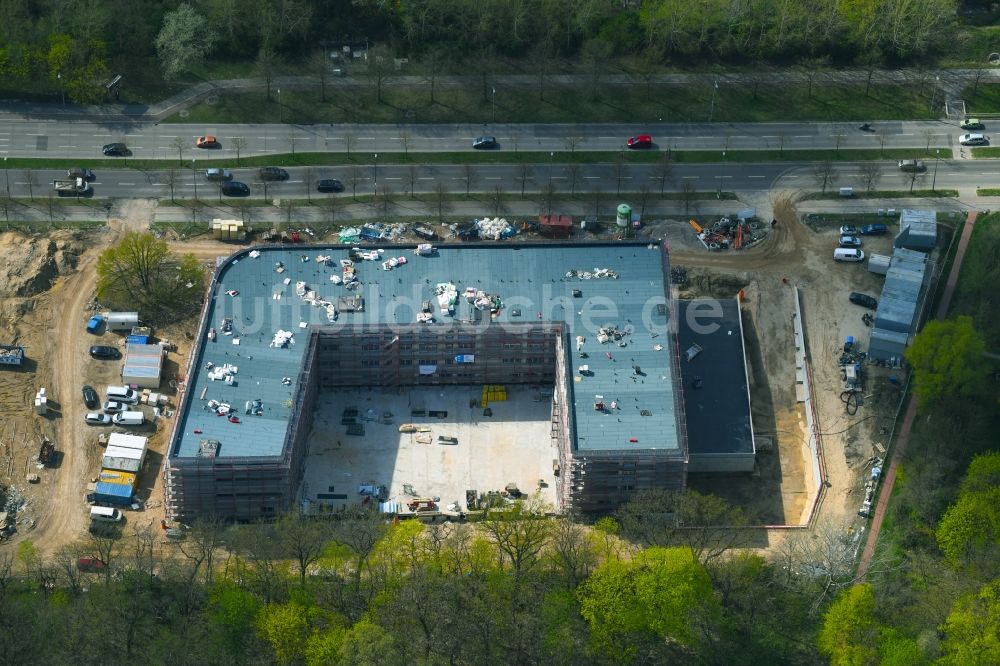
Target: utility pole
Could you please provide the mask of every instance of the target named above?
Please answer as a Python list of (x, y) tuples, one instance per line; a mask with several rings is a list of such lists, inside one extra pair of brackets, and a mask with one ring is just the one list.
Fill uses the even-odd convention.
[(192, 175), (194, 187), (194, 198), (196, 202), (198, 200), (197, 187), (197, 180), (195, 164), (196, 162), (196, 158), (192, 158)]
[(281, 92), (280, 87), (277, 91), (279, 108), (279, 123), (283, 123), (283, 108), (281, 102)]
[(716, 95), (718, 88), (718, 82), (716, 79), (714, 82), (712, 96), (711, 101), (709, 118), (709, 122), (712, 122), (714, 115), (714, 111)]
[(495, 104), (496, 90), (495, 88), (496, 87), (492, 88), (492, 122), (495, 123)]
[(936, 152), (935, 167), (932, 182), (932, 191), (936, 191), (936, 177), (939, 163), (940, 159), (940, 149), (936, 149), (935, 154)]

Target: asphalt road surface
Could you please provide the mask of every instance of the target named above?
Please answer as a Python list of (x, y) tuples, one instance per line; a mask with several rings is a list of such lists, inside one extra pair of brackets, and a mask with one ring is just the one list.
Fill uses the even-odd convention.
[[(356, 167), (333, 167), (289, 168), (289, 181), (267, 183), (267, 197), (306, 198), (308, 189), (315, 197), (330, 196), (316, 192), (315, 181), (322, 178), (336, 178), (344, 182), (345, 192), (337, 196), (350, 197), (356, 178), (356, 194), (366, 196), (387, 185), (394, 193), (432, 192), (438, 182), (443, 182), (450, 193), (465, 193), (468, 171), (464, 165), (427, 165), (410, 167), (403, 165), (364, 165)], [(811, 164), (765, 163), (676, 164), (664, 186), (665, 191), (678, 191), (688, 183), (697, 191), (767, 191), (780, 182), (783, 186), (807, 190), (819, 190), (820, 186)], [(645, 184), (654, 194), (659, 192), (661, 181), (656, 165), (630, 164), (622, 169), (620, 181), (614, 164), (577, 164), (577, 174), (573, 175), (571, 166), (555, 163), (550, 165), (533, 165), (525, 184), (525, 191), (542, 191), (551, 183), (558, 193), (595, 191), (639, 191)], [(168, 172), (121, 169), (102, 170), (94, 163), (95, 177), (90, 196), (102, 198), (149, 197), (167, 198), (171, 196)], [(915, 189), (929, 189), (934, 183), (939, 189), (963, 186), (992, 186), (1000, 176), (1000, 166), (991, 161), (928, 161), (928, 170), (914, 183)], [(7, 170), (0, 174), (0, 187), (7, 188), (13, 197), (46, 197), (53, 192), (52, 181), (66, 176), (64, 170), (37, 169), (30, 172), (35, 180), (29, 190), (27, 170)], [(507, 194), (520, 194), (521, 180), (517, 165), (479, 165), (473, 167), (469, 191), (492, 191), (499, 185)], [(174, 197), (184, 198), (220, 196), (218, 183), (207, 181), (204, 170), (181, 169), (175, 172)], [(909, 176), (900, 172), (895, 162), (886, 161), (874, 189), (907, 190), (911, 184)], [(857, 164), (835, 164), (836, 174), (828, 185), (829, 189), (851, 185), (859, 190), (866, 188)], [(264, 197), (264, 184), (257, 179), (257, 169), (233, 169), (234, 179), (250, 186), (252, 198)]]
[[(395, 152), (470, 151), (473, 138), (482, 135), (495, 135), (502, 151), (529, 151), (622, 150), (627, 137), (641, 133), (652, 134), (655, 148), (686, 150), (727, 150), (869, 148), (902, 148), (955, 147), (961, 130), (955, 122), (933, 121), (908, 122), (888, 121), (874, 123), (872, 132), (863, 132), (853, 123), (730, 123), (626, 125), (613, 124), (447, 125), (199, 125), (136, 123), (116, 120), (102, 121), (30, 120), (3, 118), (0, 122), (0, 156), (21, 157), (76, 157), (90, 161), (102, 160), (101, 145), (124, 141), (137, 159), (177, 159), (179, 152), (174, 142), (181, 141), (181, 159), (235, 158), (234, 137), (246, 139), (240, 155), (249, 156), (296, 152)], [(222, 148), (204, 151), (194, 147), (195, 137), (207, 134), (218, 136)]]

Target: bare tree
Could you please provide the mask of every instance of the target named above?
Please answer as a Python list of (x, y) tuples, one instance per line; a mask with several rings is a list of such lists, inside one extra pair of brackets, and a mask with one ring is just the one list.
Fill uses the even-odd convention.
[(268, 198), (268, 181), (262, 174), (259, 170), (255, 172), (255, 179), (257, 183), (262, 186), (263, 190), (263, 197), (266, 201)]
[(533, 568), (552, 531), (553, 523), (545, 515), (544, 509), (537, 500), (531, 499), (500, 509), (488, 509), (484, 513), (481, 525), (484, 531), (497, 547), (501, 557), (501, 564), (509, 564), (515, 576), (525, 573)]
[(156, 532), (150, 523), (132, 526), (129, 542), (132, 548), (131, 552), (126, 560), (127, 566), (138, 576), (142, 577), (147, 585), (151, 584), (153, 580), (157, 563), (156, 552)]
[(378, 187), (377, 195), (378, 201), (378, 206), (381, 210), (383, 217), (387, 216), (395, 200), (395, 194), (388, 183), (384, 183)]
[(383, 90), (385, 82), (391, 77), (393, 70), (393, 55), (386, 47), (376, 47), (366, 53), (367, 65), (367, 74), (376, 91), (376, 100), (380, 105), (383, 101)]
[(929, 129), (922, 132), (923, 135), (926, 140), (926, 144), (925, 149), (928, 154), (929, 152), (931, 143), (936, 135), (934, 131)]
[(846, 138), (846, 136), (842, 131), (837, 131), (831, 135), (834, 141), (835, 147), (835, 153), (839, 155), (839, 150), (842, 144)]
[(598, 562), (597, 552), (589, 537), (587, 529), (567, 517), (563, 517), (554, 522), (550, 540), (549, 559), (561, 573), (567, 589), (572, 591), (592, 573)]
[(667, 153), (663, 153), (654, 170), (654, 177), (659, 180), (659, 192), (661, 196), (664, 194), (666, 182), (673, 179), (673, 163)]
[(407, 166), (407, 179), (409, 186), (411, 199), (415, 197), (415, 183), (419, 176), (419, 166), (412, 164)]
[(288, 139), (290, 144), (291, 149), (291, 153), (294, 157), (296, 150), (296, 144), (297, 138), (291, 130), (288, 135)]
[(349, 160), (350, 160), (352, 149), (356, 141), (356, 136), (351, 133), (346, 133), (344, 136), (346, 154)]
[(211, 585), (214, 577), (214, 564), (215, 558), (223, 544), (224, 524), (217, 518), (210, 516), (195, 521), (187, 532), (184, 540), (178, 543), (180, 552), (193, 563), (189, 582), (193, 582), (197, 576), (200, 569), (204, 567), (203, 581), (205, 585)]
[[(23, 175), (25, 182), (29, 189), (29, 197), (32, 202), (33, 200), (33, 188), (39, 184), (38, 176), (31, 170), (29, 169), (23, 172)], [(79, 193), (77, 193), (78, 197)]]
[(340, 201), (336, 195), (331, 193), (331, 195), (326, 199), (327, 208), (329, 212), (331, 225), (336, 225), (336, 215), (339, 208)]
[(827, 188), (836, 175), (836, 171), (833, 164), (830, 160), (823, 160), (813, 166), (813, 174), (818, 183), (821, 185), (821, 192), (825, 193)]
[(325, 49), (321, 48), (320, 50), (314, 52), (310, 57), (308, 63), (308, 68), (313, 72), (320, 84), (321, 90), (321, 101), (326, 103), (326, 87), (330, 72), (330, 63)]
[(293, 215), (298, 206), (292, 198), (281, 198), (281, 207), (285, 214), (285, 219), (286, 227), (290, 229)]
[(591, 191), (590, 197), (594, 207), (595, 224), (597, 222), (600, 215), (601, 208), (604, 198), (604, 193), (599, 187)]
[(550, 181), (543, 187), (543, 199), (548, 215), (552, 215), (553, 204), (557, 194), (557, 190), (554, 184)]
[(14, 205), (13, 201), (9, 196), (0, 197), (0, 208), (2, 208), (5, 220), (6, 227), (9, 229), (10, 225), (10, 212)]
[(404, 149), (404, 157), (408, 157), (408, 149), (412, 138), (410, 133), (406, 131), (400, 132), (400, 137), (399, 139)]
[(387, 529), (387, 527), (380, 514), (361, 505), (350, 505), (337, 515), (336, 520), (332, 525), (332, 540), (351, 549), (355, 559), (353, 569), (355, 594), (360, 597), (362, 580), (368, 567), (369, 558)]
[(574, 162), (570, 162), (565, 167), (571, 182), (571, 195), (575, 197), (575, 189), (581, 168), (579, 164)]
[(170, 191), (171, 202), (175, 202), (175, 190), (180, 178), (178, 170), (175, 168), (168, 168), (164, 173), (164, 184), (167, 185)]
[(649, 198), (650, 192), (650, 187), (646, 184), (642, 184), (639, 189), (640, 214), (640, 218), (644, 216), (645, 208), (647, 204)]
[(265, 80), (266, 96), (267, 101), (272, 101), (272, 96), (271, 91), (276, 69), (278, 65), (279, 58), (269, 44), (265, 43), (259, 50), (255, 64), (255, 68), (259, 76)]
[(177, 136), (172, 139), (170, 143), (171, 147), (177, 150), (178, 154), (178, 159), (180, 163), (183, 163), (183, 151), (187, 146), (187, 140), (181, 136)]
[(363, 170), (358, 165), (351, 165), (347, 171), (347, 180), (352, 190), (352, 198), (356, 200), (357, 198), (356, 193), (359, 182), (363, 179)]
[(783, 151), (785, 143), (787, 139), (786, 135), (782, 133), (777, 134), (777, 139), (779, 151), (779, 155), (783, 155)]
[(92, 554), (105, 564), (104, 570), (105, 582), (110, 582), (113, 569), (116, 565), (116, 557), (119, 551), (121, 532), (119, 528), (112, 526), (106, 526), (101, 529), (97, 529), (90, 532), (83, 545), (83, 549)]
[(494, 216), (499, 216), (499, 213), (503, 206), (504, 202), (505, 192), (501, 184), (496, 184), (492, 193), (492, 199), (494, 210)]
[(443, 213), (448, 203), (448, 194), (446, 185), (443, 182), (439, 181), (435, 183), (433, 192), (439, 220), (443, 220)]
[(909, 184), (909, 192), (912, 193), (917, 182), (923, 183), (923, 182), (926, 177), (926, 172), (913, 170), (905, 172), (905, 176)]
[(870, 161), (859, 164), (859, 170), (867, 192), (872, 191), (880, 178), (882, 174), (882, 165), (876, 161)]
[(305, 578), (309, 567), (319, 559), (330, 536), (331, 530), (328, 522), (304, 517), (296, 512), (283, 515), (276, 523), (275, 527), (280, 547), (285, 556), (292, 558), (298, 566), (300, 588), (305, 586)]
[(885, 129), (880, 129), (877, 134), (880, 146), (880, 156), (884, 158), (885, 147), (889, 140), (890, 136), (889, 130)]
[(515, 171), (516, 177), (520, 179), (520, 187), (521, 197), (523, 198), (525, 193), (526, 181), (534, 173), (532, 168), (527, 162), (521, 162), (516, 166)]
[(432, 47), (428, 54), (426, 63), (428, 67), (430, 83), (430, 103), (435, 105), (436, 82), (438, 77), (443, 69), (445, 64), (448, 59), (448, 55), (441, 47)]
[(466, 186), (466, 197), (470, 196), (471, 187), (477, 179), (478, 175), (477, 166), (469, 163), (462, 164), (462, 171)]
[(237, 165), (239, 166), (241, 163), (241, 154), (247, 147), (248, 143), (246, 138), (242, 137), (235, 137), (230, 140), (233, 146), (237, 153)]
[(613, 168), (617, 186), (616, 194), (621, 195), (622, 182), (626, 175), (627, 171), (627, 164), (620, 152), (613, 163)]
[(570, 149), (571, 154), (574, 154), (577, 147), (582, 142), (583, 138), (578, 136), (570, 136), (565, 141), (566, 147)]
[(680, 189), (680, 198), (684, 205), (685, 215), (689, 215), (691, 207), (697, 198), (697, 193), (692, 183), (688, 180), (684, 180)]
[(311, 204), (311, 194), (314, 183), (314, 173), (312, 167), (306, 167), (304, 171), (303, 176), (307, 197), (307, 202)]

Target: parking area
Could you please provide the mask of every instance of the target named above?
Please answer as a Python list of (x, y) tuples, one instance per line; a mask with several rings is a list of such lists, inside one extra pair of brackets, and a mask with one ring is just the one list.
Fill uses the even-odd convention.
[(318, 502), (335, 507), (366, 500), (359, 492), (359, 485), (386, 485), (388, 500), (404, 504), (413, 497), (436, 498), (443, 514), (455, 502), (465, 511), (465, 490), (500, 491), (513, 482), (523, 494), (539, 493), (542, 502), (555, 506), (556, 486), (552, 461), (558, 456), (550, 432), (551, 388), (506, 386), (506, 400), (489, 404), (493, 416), (486, 416), (478, 403), (483, 388), (477, 385), (440, 388), (404, 388), (391, 393), (378, 389), (322, 392), (318, 398), (301, 497), (311, 503)]

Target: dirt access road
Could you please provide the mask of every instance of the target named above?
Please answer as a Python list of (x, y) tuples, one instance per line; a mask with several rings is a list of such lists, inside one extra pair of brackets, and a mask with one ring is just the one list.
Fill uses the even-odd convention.
[(99, 459), (98, 450), (88, 442), (95, 434), (83, 421), (86, 408), (79, 396), (82, 385), (88, 383), (84, 373), (88, 366), (90, 339), (83, 334), (83, 324), (90, 314), (87, 307), (93, 297), (98, 256), (103, 249), (117, 242), (126, 231), (147, 229), (152, 217), (152, 207), (142, 201), (130, 200), (120, 202), (109, 221), (109, 231), (101, 237), (103, 246), (89, 248), (79, 257), (76, 273), (63, 279), (53, 291), (56, 301), (49, 340), (58, 342), (52, 346), (52, 394), (60, 397), (61, 417), (57, 426), (61, 462), (52, 488), (36, 518), (39, 527), (27, 535), (41, 552), (50, 552), (82, 535), (87, 525), (84, 497), (86, 484), (95, 473), (94, 461)]

